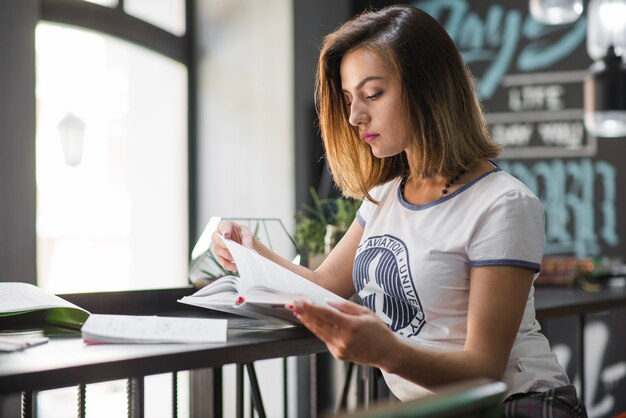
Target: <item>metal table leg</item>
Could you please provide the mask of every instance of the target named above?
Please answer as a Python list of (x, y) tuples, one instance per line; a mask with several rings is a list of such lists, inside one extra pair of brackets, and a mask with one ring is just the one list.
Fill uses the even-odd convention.
[(178, 416), (178, 373), (173, 371), (172, 376), (172, 418), (177, 418)]
[(259, 418), (266, 418), (260, 390), (253, 363), (247, 363), (246, 367), (251, 385), (252, 396), (255, 408), (257, 411)]
[(78, 387), (78, 418), (86, 418), (86, 385), (84, 384), (79, 384)]
[(345, 376), (344, 384), (341, 395), (339, 404), (337, 405), (336, 410), (337, 413), (346, 409), (347, 409), (347, 400), (351, 383), (353, 370), (354, 368), (354, 363), (348, 361)]
[(578, 320), (577, 329), (578, 362), (578, 367), (580, 379), (580, 392), (579, 396), (582, 402), (585, 403), (585, 381), (586, 377), (585, 368), (585, 345), (584, 341), (585, 337), (585, 328), (586, 318), (584, 314), (580, 314)]
[(236, 418), (243, 418), (244, 414), (244, 372), (243, 365), (237, 363), (236, 368)]
[(283, 358), (283, 412), (284, 410), (283, 416), (284, 418), (288, 418), (288, 358), (284, 357), (286, 358)]
[(21, 418), (33, 418), (33, 400), (34, 394), (30, 391), (25, 391), (21, 393)]
[(127, 388), (128, 418), (144, 418), (144, 377), (134, 377), (127, 380)]

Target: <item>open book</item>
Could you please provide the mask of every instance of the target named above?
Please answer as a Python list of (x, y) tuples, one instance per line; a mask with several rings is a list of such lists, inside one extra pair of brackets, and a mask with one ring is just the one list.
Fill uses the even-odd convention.
[(53, 294), (47, 292), (38, 287), (31, 284), (19, 282), (0, 282), (0, 325), (4, 323), (9, 323), (16, 315), (25, 316), (30, 314), (41, 313), (45, 314), (45, 320), (51, 324), (72, 328), (79, 329), (88, 317), (89, 312)]
[(289, 310), (285, 308), (285, 304), (290, 304), (299, 298), (305, 298), (316, 304), (323, 304), (327, 301), (340, 301), (344, 299), (291, 271), (240, 245), (233, 241), (224, 239), (226, 244), (238, 268), (239, 276), (225, 276), (218, 279), (191, 295), (181, 298), (179, 302), (192, 305), (254, 318), (269, 319), (273, 318), (296, 324), (300, 323)]

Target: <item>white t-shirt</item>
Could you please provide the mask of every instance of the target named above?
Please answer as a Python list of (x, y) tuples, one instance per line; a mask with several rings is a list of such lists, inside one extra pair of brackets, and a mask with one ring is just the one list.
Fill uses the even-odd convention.
[[(531, 268), (538, 274), (544, 245), (544, 217), (540, 202), (525, 185), (499, 168), (495, 168), (443, 198), (425, 205), (411, 205), (404, 200), (400, 188), (401, 180), (397, 179), (375, 188), (369, 194), (381, 204), (377, 205), (365, 200), (357, 213), (357, 220), (365, 230), (354, 261), (353, 278), (355, 288), (364, 304), (371, 309), (396, 333), (419, 347), (439, 351), (462, 351), (467, 335), (467, 317), (469, 290), (469, 272), (472, 267), (505, 265)], [(534, 288), (531, 288), (520, 328), (514, 343), (503, 379), (508, 386), (508, 395), (520, 392), (541, 391), (569, 384), (568, 378), (552, 352), (535, 319)], [(431, 392), (394, 374), (383, 373), (392, 392), (401, 400), (409, 400)]]

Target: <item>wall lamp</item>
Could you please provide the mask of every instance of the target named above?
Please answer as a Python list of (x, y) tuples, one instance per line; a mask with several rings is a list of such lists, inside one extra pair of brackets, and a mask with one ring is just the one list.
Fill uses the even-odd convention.
[(72, 167), (78, 166), (82, 160), (86, 125), (83, 121), (72, 113), (68, 113), (59, 123), (57, 127), (62, 145), (64, 157), (66, 164)]
[(530, 14), (538, 22), (549, 25), (558, 25), (571, 23), (577, 20), (581, 15), (583, 11), (583, 4), (582, 0), (530, 0), (529, 5)]

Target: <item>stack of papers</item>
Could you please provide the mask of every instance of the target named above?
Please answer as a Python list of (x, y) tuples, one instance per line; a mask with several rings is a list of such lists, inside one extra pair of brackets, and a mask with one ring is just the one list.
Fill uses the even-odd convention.
[(225, 342), (227, 338), (227, 319), (182, 318), (150, 316), (109, 315), (91, 314), (81, 329), (83, 339), (87, 344), (110, 343), (204, 343)]
[(22, 350), (26, 348), (43, 344), (47, 343), (49, 340), (49, 338), (44, 336), (31, 337), (13, 336), (0, 336), (0, 352), (9, 352)]

